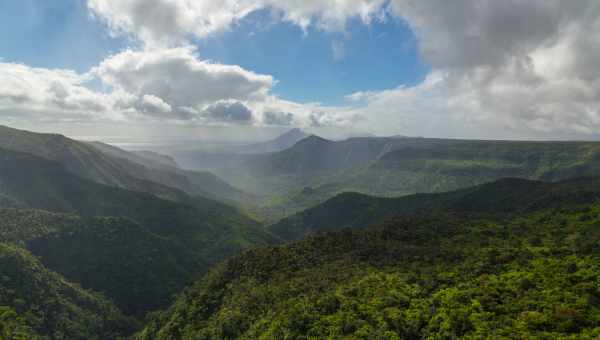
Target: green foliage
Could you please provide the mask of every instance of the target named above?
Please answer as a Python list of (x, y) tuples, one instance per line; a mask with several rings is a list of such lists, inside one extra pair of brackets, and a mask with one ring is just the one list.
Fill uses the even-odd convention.
[(39, 261), (26, 251), (17, 247), (0, 243), (0, 339), (34, 339), (38, 338), (59, 339), (114, 339), (132, 333), (136, 324), (123, 316), (119, 310), (101, 296), (84, 290), (80, 287), (67, 281), (59, 275), (46, 269)]
[(311, 233), (338, 231), (348, 228), (363, 228), (395, 218), (411, 217), (445, 211), (475, 214), (488, 214), (500, 216), (513, 215), (546, 207), (556, 206), (561, 207), (577, 204), (595, 203), (600, 195), (600, 180), (593, 178), (583, 178), (552, 183), (519, 179), (504, 179), (494, 182), (451, 192), (435, 194), (419, 194), (395, 198), (374, 197), (355, 193), (347, 193), (339, 195), (321, 204), (284, 219), (268, 228), (270, 232), (285, 240), (298, 240)]
[(35, 334), (21, 317), (11, 308), (4, 306), (0, 306), (0, 339), (5, 340), (30, 340), (40, 339), (39, 335)]
[(158, 235), (138, 224), (124, 218), (81, 218), (74, 215), (66, 215), (35, 210), (0, 209), (0, 242), (8, 242), (25, 247), (40, 259), (46, 267), (63, 275), (70, 280), (77, 282), (85, 288), (100, 292), (111, 298), (126, 314), (141, 317), (147, 312), (167, 307), (172, 301), (173, 297), (196, 278), (207, 270), (211, 261), (215, 261), (229, 252), (233, 253), (260, 243), (262, 234), (254, 235), (251, 231), (235, 230), (229, 236), (223, 230), (224, 243), (214, 243), (210, 249), (216, 252), (212, 254), (204, 254), (205, 249), (187, 248), (206, 240), (182, 242), (179, 238)]
[[(0, 150), (0, 154), (6, 161), (0, 162), (1, 190), (30, 207), (69, 214), (68, 216), (28, 211), (5, 210), (1, 212), (0, 235), (2, 241), (26, 245), (50, 267), (87, 288), (103, 292), (115, 300), (126, 312), (138, 315), (168, 305), (174, 295), (193, 279), (206, 271), (208, 266), (251, 247), (276, 243), (277, 239), (265, 232), (261, 226), (235, 209), (210, 199), (185, 197), (185, 202), (165, 200), (149, 194), (103, 185), (80, 178), (68, 172), (61, 165), (30, 155)], [(122, 219), (97, 219), (88, 221), (77, 218), (75, 214), (89, 218), (96, 216), (115, 216)]]
[(186, 291), (170, 309), (156, 316), (136, 338), (143, 339), (362, 339), (538, 338), (547, 339), (594, 339), (600, 335), (600, 228), (600, 204), (579, 206), (552, 205), (542, 210), (523, 212), (507, 217), (440, 213), (436, 216), (393, 221), (361, 231), (348, 231), (317, 235), (287, 246), (252, 250), (230, 260), (214, 269), (201, 281)]
[[(313, 137), (304, 140), (289, 149), (277, 153), (253, 157), (222, 171), (227, 180), (246, 191), (266, 195), (266, 199), (248, 208), (270, 223), (316, 205), (336, 195), (346, 192), (355, 192), (386, 197), (394, 197), (419, 193), (443, 192), (465, 188), (509, 177), (553, 181), (585, 176), (595, 176), (600, 169), (600, 142), (527, 142), (452, 140), (417, 138), (356, 138), (335, 142)], [(312, 187), (314, 192), (310, 194), (301, 193), (304, 187)]]

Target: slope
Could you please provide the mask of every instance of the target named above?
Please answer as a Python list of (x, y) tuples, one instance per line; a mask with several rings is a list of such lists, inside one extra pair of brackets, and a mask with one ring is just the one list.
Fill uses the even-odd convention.
[(269, 227), (272, 233), (286, 240), (298, 240), (311, 233), (337, 231), (347, 228), (362, 228), (383, 222), (388, 219), (410, 217), (444, 211), (452, 211), (460, 213), (495, 214), (505, 215), (557, 205), (584, 203), (594, 203), (600, 199), (600, 178), (582, 178), (553, 183), (512, 178), (508, 178), (469, 188), (440, 194), (419, 194), (396, 198), (382, 198), (353, 193), (341, 194), (321, 204), (291, 216)]
[(409, 339), (438, 338), (517, 338), (594, 339), (600, 337), (600, 291), (595, 283), (600, 277), (600, 253), (599, 242), (600, 205), (594, 205), (539, 210), (504, 219), (463, 217), (451, 214), (441, 214), (424, 218), (394, 221), (362, 231), (350, 231), (317, 235), (287, 246), (253, 250), (232, 259), (214, 269), (202, 280), (185, 292), (171, 308), (155, 318), (136, 338), (141, 339), (177, 339), (340, 338)]
[[(200, 198), (192, 199), (188, 197), (185, 204), (161, 199), (149, 194), (130, 191), (103, 185), (80, 178), (68, 172), (59, 164), (26, 154), (0, 150), (0, 192), (30, 208), (47, 210), (63, 213), (75, 213), (84, 217), (111, 216), (126, 218), (135, 221), (140, 225), (118, 219), (102, 219), (75, 223), (76, 227), (64, 232), (54, 234), (34, 244), (34, 250), (43, 256), (53, 268), (98, 290), (120, 299), (118, 303), (129, 311), (140, 313), (165, 304), (171, 293), (178, 291), (190, 278), (207, 270), (208, 266), (251, 247), (275, 243), (277, 239), (266, 233), (259, 224), (230, 207), (212, 200)], [(85, 277), (96, 269), (100, 273), (108, 275), (128, 275), (127, 279), (121, 282), (114, 276), (92, 280), (95, 276)], [(111, 263), (120, 260), (121, 255), (128, 260), (111, 269)], [(126, 284), (138, 290), (128, 295)], [(134, 265), (143, 267), (128, 272), (126, 267)], [(17, 231), (13, 231), (13, 238), (23, 236)], [(21, 226), (22, 222), (14, 222), (12, 226)], [(61, 216), (60, 224), (68, 224)], [(28, 224), (32, 228), (40, 223)], [(93, 256), (96, 250), (99, 257)]]
[(355, 138), (336, 142), (310, 136), (291, 148), (278, 153), (254, 156), (236, 167), (222, 173), (225, 179), (242, 190), (272, 197), (261, 202), (257, 211), (272, 221), (285, 217), (277, 215), (277, 211), (295, 213), (318, 204), (343, 192), (357, 192), (370, 195), (390, 197), (422, 193), (443, 192), (460, 189), (509, 177), (554, 181), (597, 174), (600, 169), (600, 142), (520, 142), (498, 141), (456, 140), (413, 138)]
[(129, 220), (117, 218), (93, 218), (85, 219), (72, 215), (66, 215), (34, 210), (0, 209), (0, 241), (23, 246), (40, 259), (45, 266), (88, 289), (100, 292), (113, 300), (123, 312), (140, 317), (146, 312), (166, 307), (171, 301), (171, 297), (181, 291), (203, 269), (207, 268), (208, 264), (197, 258), (195, 254), (176, 242), (151, 233), (139, 225)]
[(295, 128), (288, 131), (274, 139), (265, 142), (252, 144), (243, 146), (237, 148), (236, 152), (239, 153), (253, 154), (270, 153), (282, 151), (289, 148), (293, 146), (300, 141), (310, 136), (299, 129)]
[(0, 265), (2, 276), (0, 282), (0, 334), (7, 339), (112, 339), (125, 336), (133, 332), (135, 324), (126, 318), (110, 303), (99, 295), (91, 293), (68, 281), (59, 275), (46, 269), (33, 255), (20, 248), (0, 243)]
[(26, 153), (49, 160), (58, 162), (70, 172), (86, 179), (102, 184), (138, 191), (148, 192), (164, 198), (175, 200), (180, 200), (179, 190), (192, 195), (211, 195), (211, 197), (223, 197), (228, 199), (237, 197), (242, 194), (214, 175), (207, 173), (187, 173), (180, 169), (170, 167), (149, 159), (104, 144), (79, 142), (58, 134), (42, 134), (8, 128), (0, 125), (0, 145), (7, 150)]
[[(87, 143), (106, 155), (116, 160), (120, 160), (122, 164), (127, 165), (125, 169), (127, 172), (141, 179), (158, 183), (183, 191), (191, 195), (198, 195), (219, 200), (237, 202), (249, 199), (250, 196), (236, 189), (218, 177), (209, 172), (203, 171), (191, 171), (183, 170), (176, 166), (170, 163), (168, 157), (155, 154), (150, 152), (141, 152), (135, 153), (126, 151), (110, 145), (98, 142)], [(162, 158), (167, 157), (165, 161)]]

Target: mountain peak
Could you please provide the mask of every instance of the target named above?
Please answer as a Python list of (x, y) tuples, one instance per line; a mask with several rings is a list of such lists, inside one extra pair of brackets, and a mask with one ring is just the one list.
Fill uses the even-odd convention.
[(302, 130), (298, 128), (294, 128), (290, 130), (289, 130), (275, 139), (275, 141), (282, 142), (289, 142), (293, 141), (294, 143), (305, 138), (309, 136), (308, 134), (307, 134)]

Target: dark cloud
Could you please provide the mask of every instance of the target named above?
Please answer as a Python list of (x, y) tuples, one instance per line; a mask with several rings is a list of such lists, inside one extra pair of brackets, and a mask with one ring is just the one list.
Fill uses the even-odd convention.
[(219, 122), (225, 122), (245, 124), (252, 122), (253, 119), (252, 112), (249, 108), (242, 103), (238, 102), (219, 102), (209, 106), (206, 110), (206, 115), (209, 120)]
[(264, 113), (264, 123), (268, 125), (277, 125), (284, 126), (291, 125), (294, 121), (294, 114), (287, 112), (278, 112), (268, 111)]

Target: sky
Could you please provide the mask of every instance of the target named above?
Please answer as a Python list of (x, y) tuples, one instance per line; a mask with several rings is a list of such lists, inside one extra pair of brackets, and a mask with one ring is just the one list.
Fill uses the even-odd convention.
[(137, 138), (178, 138), (182, 140), (212, 136), (238, 139), (253, 138), (295, 127), (331, 135), (375, 134), (454, 138), (510, 139), (599, 139), (600, 118), (600, 2), (594, 0), (563, 1), (559, 0), (230, 0), (9, 0), (0, 2), (0, 124), (39, 131), (61, 132), (71, 136), (114, 136)]

